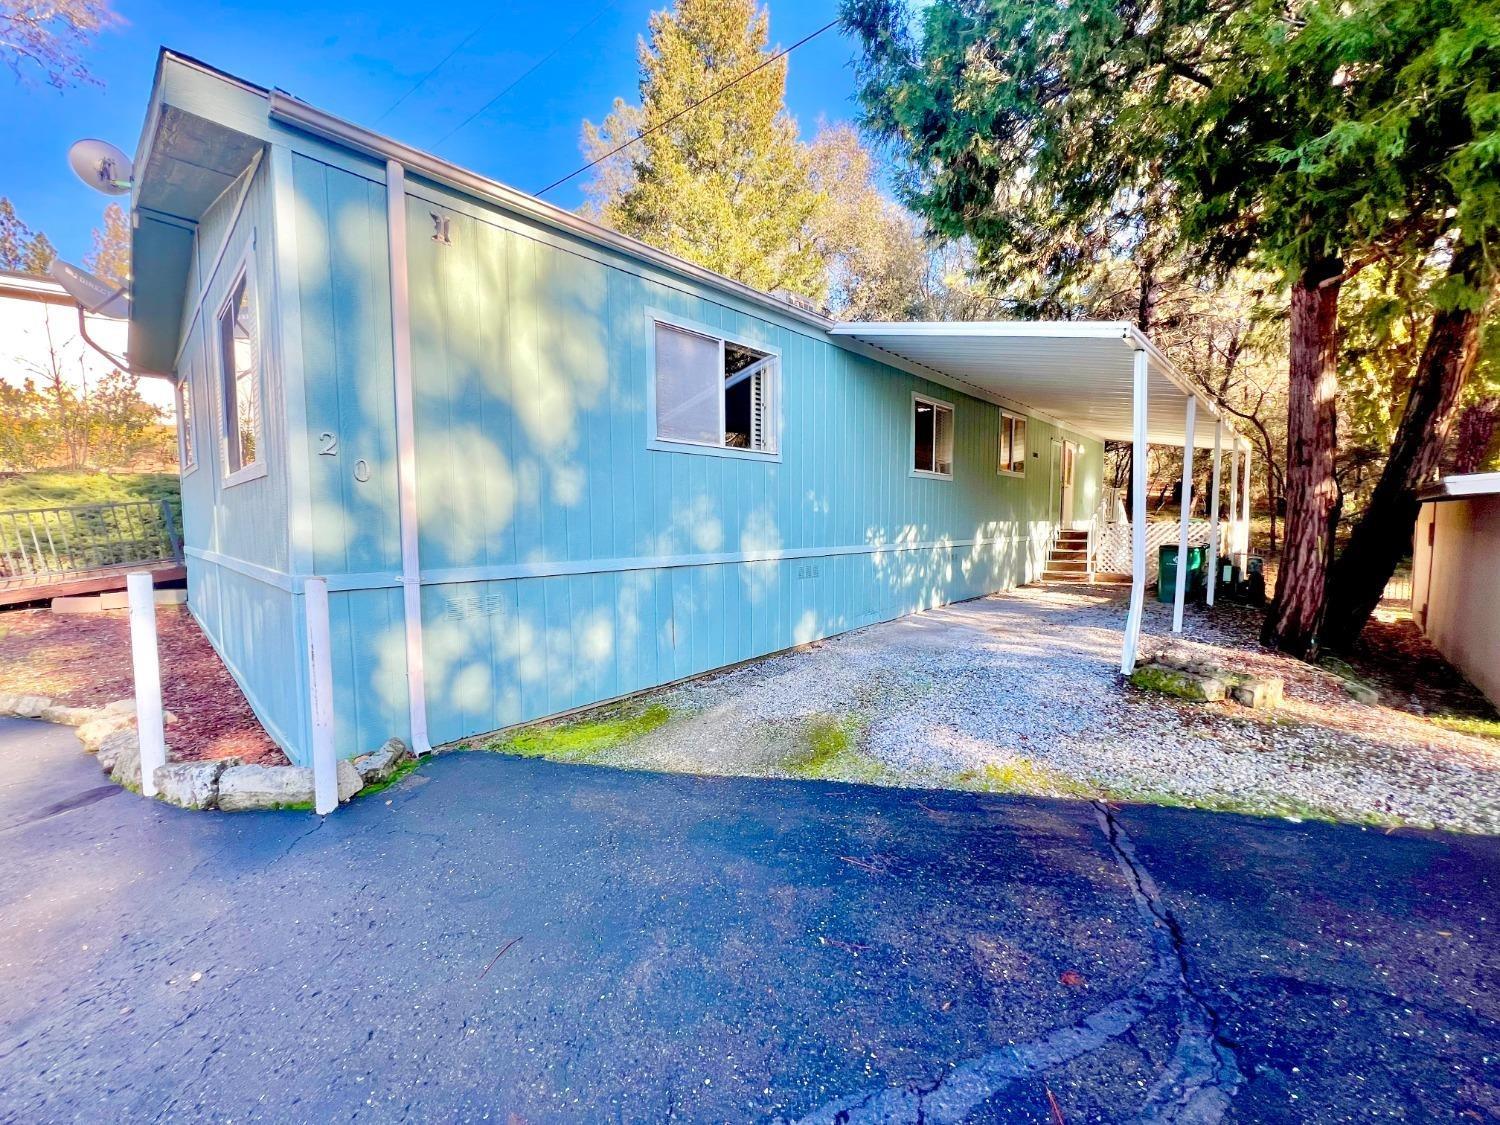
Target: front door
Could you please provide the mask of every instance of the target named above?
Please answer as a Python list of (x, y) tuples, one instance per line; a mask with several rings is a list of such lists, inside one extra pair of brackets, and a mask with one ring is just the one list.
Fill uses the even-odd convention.
[(1063, 441), (1061, 445), (1060, 455), (1059, 490), (1059, 525), (1065, 529), (1072, 528), (1074, 521), (1074, 481), (1078, 448), (1074, 443)]

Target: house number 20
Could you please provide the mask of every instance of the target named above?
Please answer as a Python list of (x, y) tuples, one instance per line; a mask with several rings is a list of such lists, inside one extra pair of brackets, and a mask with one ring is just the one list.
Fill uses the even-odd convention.
[[(330, 431), (324, 431), (319, 436), (318, 455), (332, 457), (337, 455), (339, 444), (337, 435)], [(355, 462), (353, 473), (356, 480), (361, 483), (367, 482), (371, 476), (371, 469), (367, 460), (361, 458)]]

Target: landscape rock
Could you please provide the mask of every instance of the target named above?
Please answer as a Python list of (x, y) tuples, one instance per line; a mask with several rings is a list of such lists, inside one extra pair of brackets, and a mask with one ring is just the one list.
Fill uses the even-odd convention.
[(53, 705), (43, 711), (40, 717), (43, 721), (64, 725), (79, 726), (98, 717), (99, 712), (95, 708), (60, 705)]
[(216, 806), (218, 798), (219, 778), (226, 769), (240, 764), (238, 757), (214, 760), (176, 763), (158, 767), (153, 775), (158, 798), (166, 802), (188, 809), (208, 809)]
[(133, 730), (120, 732), (118, 744), (113, 747), (108, 739), (100, 752), (111, 748), (114, 758), (110, 774), (110, 781), (138, 793), (142, 787), (142, 778), (139, 741)]
[(338, 799), (341, 804), (347, 802), (363, 788), (365, 783), (358, 769), (347, 759), (340, 759), (337, 764)]
[(1243, 677), (1229, 687), (1231, 698), (1242, 705), (1258, 709), (1273, 709), (1280, 706), (1284, 697), (1284, 681), (1279, 677), (1252, 678)]
[(1361, 681), (1344, 678), (1341, 682), (1346, 693), (1357, 702), (1369, 705), (1376, 705), (1380, 703), (1380, 694), (1377, 689)]
[(85, 722), (75, 729), (77, 736), (87, 752), (96, 753), (110, 736), (127, 729), (134, 733), (134, 714), (106, 713)]
[(390, 738), (376, 751), (358, 757), (353, 760), (353, 765), (360, 775), (365, 785), (377, 784), (390, 780), (402, 763), (412, 756), (406, 745), (399, 738)]
[(133, 726), (115, 728), (104, 738), (95, 744), (94, 750), (101, 770), (107, 774), (111, 774), (122, 750), (134, 747), (138, 755), (138, 736)]
[(312, 769), (304, 767), (283, 766), (238, 765), (224, 769), (218, 780), (218, 806), (221, 810), (234, 811), (277, 809), (292, 807), (310, 807), (314, 800), (314, 782)]
[(10, 711), (15, 716), (28, 719), (39, 719), (45, 711), (53, 705), (52, 700), (44, 696), (32, 695), (20, 695), (12, 697)]
[(102, 709), (103, 713), (110, 716), (125, 714), (134, 715), (136, 707), (136, 700), (132, 697), (118, 700), (106, 704)]
[(1136, 688), (1164, 693), (1193, 702), (1219, 702), (1225, 698), (1225, 685), (1221, 679), (1155, 663), (1138, 667), (1129, 678)]

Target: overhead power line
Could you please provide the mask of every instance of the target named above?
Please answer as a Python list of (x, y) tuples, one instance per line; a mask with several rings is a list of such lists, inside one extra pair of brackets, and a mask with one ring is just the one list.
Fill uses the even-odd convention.
[(767, 58), (749, 70), (729, 81), (655, 125), (643, 130), (633, 137), (595, 159), (533, 193), (538, 198), (612, 157), (651, 134), (664, 128), (778, 60), (837, 25), (840, 21), (835, 19)]
[(438, 147), (486, 112), (496, 104), (508, 93), (543, 65), (549, 61), (581, 34), (599, 20), (603, 15), (617, 4), (619, 0), (609, 0), (601, 7), (595, 11), (593, 15), (565, 39), (545, 55), (541, 57), (504, 87), (487, 102), (440, 138), (433, 147)]
[(410, 88), (404, 93), (375, 120), (374, 124), (378, 125), (382, 121), (424, 85), (473, 40), (478, 34), (489, 26), (495, 18), (493, 13), (490, 18), (483, 21), (468, 34), (433, 67), (427, 72)]

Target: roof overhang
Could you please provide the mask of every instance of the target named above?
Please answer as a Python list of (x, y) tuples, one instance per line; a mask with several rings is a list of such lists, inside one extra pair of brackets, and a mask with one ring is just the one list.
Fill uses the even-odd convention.
[[(171, 373), (175, 363), (186, 286), (190, 280), (194, 235), (204, 214), (239, 179), (265, 145), (264, 92), (196, 62), (163, 50), (160, 55), (145, 125), (137, 150), (132, 198), (132, 301), (127, 352), (132, 368), (139, 372)], [(192, 111), (211, 106), (215, 121)]]
[(1446, 476), (1435, 484), (1424, 489), (1418, 494), (1422, 502), (1455, 500), (1496, 495), (1500, 495), (1500, 472)]
[[(1005, 398), (1030, 407), (1068, 427), (1105, 440), (1132, 440), (1135, 354), (1143, 352), (1147, 365), (1148, 440), (1154, 444), (1184, 446), (1188, 400), (1197, 399), (1194, 447), (1212, 448), (1219, 408), (1192, 385), (1145, 335), (1129, 323), (1088, 321), (1003, 321), (995, 322), (852, 322), (831, 327), (831, 335), (851, 339), (892, 355), (905, 362), (979, 389), (985, 396)], [(1224, 448), (1232, 448), (1234, 428), (1225, 417)]]

